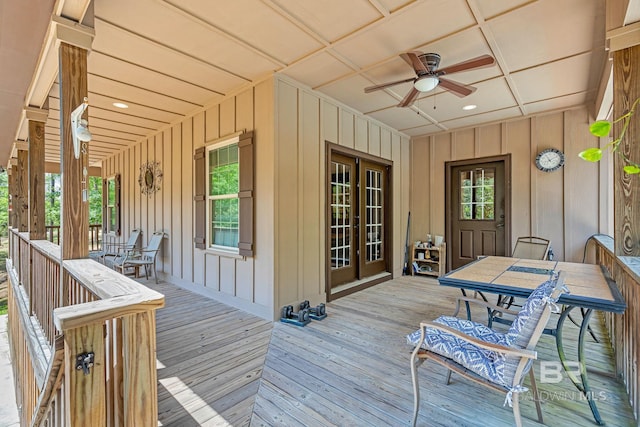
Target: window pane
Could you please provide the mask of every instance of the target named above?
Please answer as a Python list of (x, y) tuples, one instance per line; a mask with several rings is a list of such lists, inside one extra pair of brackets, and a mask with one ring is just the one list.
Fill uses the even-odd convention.
[(213, 245), (236, 247), (238, 246), (239, 230), (239, 219), (238, 198), (225, 199), (211, 200), (210, 208), (211, 216), (211, 222), (210, 227), (211, 233), (210, 240)]
[(238, 194), (239, 184), (239, 173), (238, 148), (238, 144), (233, 144), (209, 151), (209, 195), (214, 196), (234, 194)]
[(115, 178), (111, 178), (107, 180), (107, 205), (112, 206), (116, 205), (115, 204)]
[(491, 168), (484, 169), (479, 168), (474, 170), (461, 172), (459, 176), (460, 180), (460, 219), (465, 220), (493, 220), (495, 215), (495, 169)]
[(107, 211), (108, 211), (109, 220), (108, 225), (109, 223), (109, 227), (108, 232), (112, 232), (116, 231), (116, 208), (112, 206), (110, 206)]
[(351, 182), (350, 184), (351, 166), (332, 161), (331, 187), (332, 195), (331, 210), (332, 214), (331, 235), (331, 268), (336, 269), (351, 266), (351, 254), (350, 249), (351, 243), (350, 204)]
[(381, 171), (367, 169), (365, 174), (366, 178), (366, 216), (365, 220), (366, 240), (366, 262), (371, 262), (383, 259), (383, 242), (382, 238), (384, 233), (383, 226), (383, 198), (382, 175)]

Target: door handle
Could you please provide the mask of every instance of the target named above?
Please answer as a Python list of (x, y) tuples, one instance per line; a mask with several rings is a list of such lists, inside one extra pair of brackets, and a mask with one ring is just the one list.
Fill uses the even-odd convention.
[(505, 224), (503, 223), (505, 222), (500, 222), (502, 223), (497, 223), (496, 226), (496, 228), (503, 228)]

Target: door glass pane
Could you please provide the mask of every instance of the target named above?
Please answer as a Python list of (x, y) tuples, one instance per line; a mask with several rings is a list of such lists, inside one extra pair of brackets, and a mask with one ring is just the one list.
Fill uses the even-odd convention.
[(366, 214), (365, 222), (366, 240), (366, 262), (377, 261), (383, 259), (383, 199), (382, 174), (380, 171), (367, 169), (365, 174), (366, 178), (366, 204), (365, 208)]
[(478, 169), (460, 172), (460, 220), (494, 220), (495, 214), (495, 168)]
[(350, 222), (351, 206), (351, 183), (350, 179), (352, 174), (351, 166), (337, 162), (332, 162), (331, 171), (331, 217), (331, 268), (336, 269), (351, 266), (351, 260), (350, 245), (351, 243), (351, 226)]

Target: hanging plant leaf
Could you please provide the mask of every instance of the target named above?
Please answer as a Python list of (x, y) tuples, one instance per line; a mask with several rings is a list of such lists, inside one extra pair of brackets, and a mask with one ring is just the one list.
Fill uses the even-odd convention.
[(603, 137), (609, 135), (612, 125), (610, 121), (604, 120), (598, 120), (591, 124), (589, 129), (591, 134), (598, 137)]
[(589, 148), (583, 151), (578, 154), (581, 159), (591, 162), (597, 162), (601, 160), (602, 156), (602, 150), (594, 147), (595, 148)]
[(623, 169), (626, 174), (640, 174), (640, 167), (639, 167), (636, 165), (628, 165), (623, 168)]

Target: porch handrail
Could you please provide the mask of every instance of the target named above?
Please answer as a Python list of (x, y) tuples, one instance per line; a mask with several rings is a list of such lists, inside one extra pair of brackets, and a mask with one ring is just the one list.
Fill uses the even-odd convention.
[[(100, 250), (102, 247), (102, 226), (101, 222), (96, 224), (89, 224), (89, 250)], [(60, 225), (45, 225), (45, 232), (46, 240), (59, 245), (60, 241)]]
[[(89, 425), (157, 425), (157, 386), (155, 328), (155, 310), (164, 306), (164, 296), (128, 278), (89, 258), (60, 261), (60, 247), (47, 241), (29, 241), (25, 234), (12, 229), (11, 242), (21, 250), (10, 250), (20, 264), (9, 258), (7, 262), (10, 284), (9, 320), (14, 372), (18, 386), (17, 398), (21, 411), (21, 426), (58, 425), (82, 426)], [(91, 362), (78, 370), (76, 363), (79, 358)], [(22, 262), (31, 266), (31, 272), (18, 276), (23, 269)]]
[(618, 287), (625, 300), (627, 307), (623, 314), (604, 313), (606, 326), (609, 334), (612, 347), (615, 355), (616, 374), (623, 379), (636, 420), (639, 420), (640, 408), (640, 371), (636, 367), (637, 361), (635, 355), (640, 354), (640, 338), (637, 333), (638, 323), (640, 316), (640, 257), (616, 256), (614, 252), (614, 243), (612, 237), (600, 235), (595, 235), (587, 243), (592, 239), (595, 243), (595, 262), (607, 268)]

